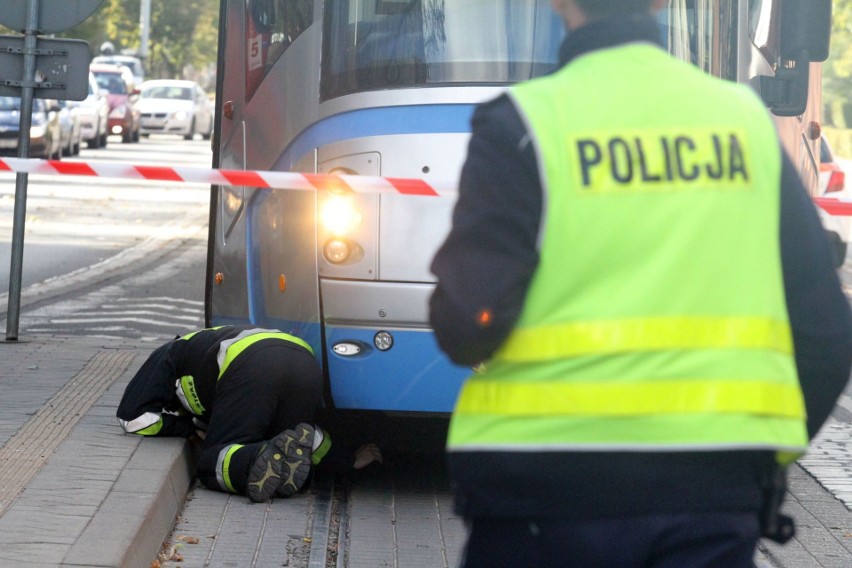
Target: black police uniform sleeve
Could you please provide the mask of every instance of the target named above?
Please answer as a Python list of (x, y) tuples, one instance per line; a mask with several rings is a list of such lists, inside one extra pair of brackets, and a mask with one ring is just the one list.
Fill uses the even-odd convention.
[(852, 319), (849, 302), (843, 293), (832, 259), (832, 253), (813, 203), (806, 193), (794, 167), (785, 154), (782, 171), (780, 236), (782, 265), (786, 299), (792, 332), (797, 368), (807, 410), (808, 434), (813, 437), (826, 420), (849, 379), (852, 362)]
[(191, 416), (184, 412), (175, 392), (175, 383), (177, 375), (177, 362), (182, 355), (187, 341), (175, 339), (154, 350), (128, 384), (118, 407), (116, 415), (121, 421), (130, 422), (143, 416), (149, 412), (160, 415), (162, 422), (161, 428), (153, 436), (189, 437), (195, 432)]
[(438, 281), (430, 301), (430, 321), (440, 347), (457, 364), (472, 365), (489, 359), (508, 336), (520, 313), (528, 286), (538, 262), (537, 242), (542, 206), (542, 198), (534, 149), (522, 121), (510, 100), (504, 95), (477, 108), (472, 119), (472, 135), (460, 180), (458, 200), (454, 209), (451, 232), (434, 257), (431, 268)]

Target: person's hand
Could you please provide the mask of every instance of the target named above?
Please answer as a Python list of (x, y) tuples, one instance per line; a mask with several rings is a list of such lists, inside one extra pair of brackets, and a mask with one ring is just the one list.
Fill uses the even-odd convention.
[(375, 444), (371, 443), (359, 447), (355, 452), (355, 459), (353, 468), (359, 470), (374, 462), (382, 463), (382, 456), (378, 447)]

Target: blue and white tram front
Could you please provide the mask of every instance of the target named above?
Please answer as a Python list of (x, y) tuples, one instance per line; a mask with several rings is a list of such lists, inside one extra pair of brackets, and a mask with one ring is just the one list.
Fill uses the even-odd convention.
[[(243, 17), (247, 37), (237, 44), (236, 24), (230, 23), (225, 50), (244, 46), (245, 58), (231, 54), (231, 67), (247, 60), (245, 79), (230, 87), (226, 78), (218, 96), (229, 102), (242, 120), (223, 121), (220, 166), (422, 179), (437, 182), (458, 179), (469, 139), (470, 119), (475, 105), (498, 94), (506, 85), (547, 73), (556, 65), (558, 47), (565, 31), (546, 0), (327, 0), (294, 12), (294, 0), (262, 0), (263, 11), (242, 0), (232, 18)], [(234, 302), (225, 282), (212, 285), (211, 324), (247, 320), (301, 334), (322, 354), (336, 408), (408, 412), (451, 412), (460, 384), (472, 370), (454, 365), (441, 353), (428, 324), (428, 299), (435, 284), (429, 261), (449, 230), (453, 200), (445, 197), (320, 193), (309, 197), (245, 190), (220, 192), (212, 274), (225, 274), (246, 301)], [(289, 42), (271, 65), (263, 49), (273, 50), (275, 37)], [(250, 76), (251, 58), (260, 52), (264, 77)], [(233, 274), (240, 250), (245, 250), (245, 274)], [(233, 231), (244, 221), (245, 241)], [(310, 66), (314, 66), (319, 82), (310, 83)], [(257, 29), (266, 30), (265, 38), (257, 39)], [(300, 30), (293, 40), (286, 30)]]

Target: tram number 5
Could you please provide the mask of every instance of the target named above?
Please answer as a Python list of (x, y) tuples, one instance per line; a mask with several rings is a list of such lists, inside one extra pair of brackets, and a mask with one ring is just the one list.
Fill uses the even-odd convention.
[(257, 35), (249, 38), (248, 53), (248, 69), (253, 70), (263, 66), (261, 47), (262, 36)]

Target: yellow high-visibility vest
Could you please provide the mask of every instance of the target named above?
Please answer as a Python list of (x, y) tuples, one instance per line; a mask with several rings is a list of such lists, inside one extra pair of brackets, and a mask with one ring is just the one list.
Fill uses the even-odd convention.
[[(761, 102), (748, 88), (715, 79), (650, 44), (638, 43), (583, 54), (553, 75), (514, 86), (509, 93), (534, 140), (544, 189), (540, 259), (516, 327), (482, 373), (467, 379), (455, 408), (448, 438), (449, 451), (685, 451), (735, 449), (769, 449), (800, 454), (807, 446), (804, 405), (796, 370), (782, 279), (779, 237), (781, 151), (773, 125)], [(632, 84), (631, 91), (615, 90), (608, 78), (618, 76), (618, 84)]]

